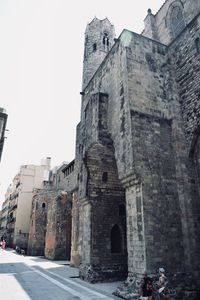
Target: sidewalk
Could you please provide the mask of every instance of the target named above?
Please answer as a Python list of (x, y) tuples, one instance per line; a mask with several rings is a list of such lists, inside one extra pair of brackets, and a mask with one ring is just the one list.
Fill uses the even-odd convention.
[(98, 283), (93, 284), (80, 280), (79, 276), (79, 272), (77, 268), (71, 267), (69, 265), (69, 261), (61, 260), (63, 261), (51, 261), (43, 257), (39, 257), (25, 256), (17, 254), (13, 249), (0, 250), (0, 273), (1, 275), (5, 274), (7, 277), (9, 273), (9, 275), (18, 276), (22, 273), (24, 277), (29, 277), (29, 283), (32, 279), (34, 283), (33, 275), (29, 273), (31, 273), (31, 269), (38, 273), (41, 276), (44, 271), (44, 276), (54, 278), (52, 280), (61, 282), (61, 284), (65, 283), (68, 288), (71, 284), (77, 286), (77, 292), (80, 288), (80, 286), (89, 293), (89, 290), (97, 293), (101, 293), (113, 299), (120, 299), (112, 295), (113, 291), (119, 286), (120, 282)]

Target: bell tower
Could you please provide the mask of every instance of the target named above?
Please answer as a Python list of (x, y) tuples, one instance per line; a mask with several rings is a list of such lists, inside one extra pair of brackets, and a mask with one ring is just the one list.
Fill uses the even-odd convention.
[(109, 51), (114, 43), (115, 31), (114, 27), (107, 18), (101, 20), (95, 17), (86, 27), (85, 35), (84, 50), (83, 71), (82, 88), (84, 89), (87, 85), (94, 74)]

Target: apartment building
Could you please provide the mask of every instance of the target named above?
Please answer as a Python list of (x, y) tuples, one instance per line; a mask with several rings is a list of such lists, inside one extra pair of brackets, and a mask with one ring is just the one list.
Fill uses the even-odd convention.
[(3, 148), (5, 136), (4, 136), (6, 125), (7, 119), (7, 115), (5, 109), (4, 109), (0, 107), (0, 161), (1, 159)]
[(21, 166), (18, 174), (14, 178), (10, 187), (9, 191), (7, 192), (5, 200), (3, 204), (3, 208), (5, 208), (5, 215), (7, 210), (7, 214), (6, 227), (4, 223), (4, 225), (8, 245), (12, 247), (18, 246), (25, 249), (27, 248), (28, 237), (29, 231), (31, 210), (32, 204), (33, 190), (42, 188), (44, 183), (47, 179), (48, 174), (50, 167), (51, 158), (47, 157), (46, 159), (42, 160), (40, 165), (23, 165)]

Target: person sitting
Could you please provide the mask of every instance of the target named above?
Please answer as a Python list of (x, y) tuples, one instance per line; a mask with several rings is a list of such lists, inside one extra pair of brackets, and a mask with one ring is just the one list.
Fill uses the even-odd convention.
[(160, 288), (165, 287), (166, 287), (166, 286), (168, 282), (167, 277), (165, 275), (165, 269), (163, 268), (159, 268), (159, 284)]
[(167, 287), (168, 283), (168, 280), (165, 274), (165, 269), (163, 268), (159, 268), (159, 277), (158, 286), (159, 290), (158, 288), (158, 293), (160, 294), (160, 298), (163, 299), (170, 299), (170, 297), (169, 292)]

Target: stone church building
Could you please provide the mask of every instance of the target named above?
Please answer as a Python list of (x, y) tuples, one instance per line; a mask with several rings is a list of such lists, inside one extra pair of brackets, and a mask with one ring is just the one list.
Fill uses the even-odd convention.
[[(63, 187), (53, 184), (53, 191), (46, 190), (53, 196), (47, 212), (47, 221), (45, 243), (53, 245), (52, 239), (59, 241), (61, 246), (67, 254), (73, 265), (79, 265), (80, 277), (91, 282), (112, 279), (141, 277), (144, 270), (154, 275), (162, 265), (168, 273), (181, 272), (189, 272), (198, 277), (200, 269), (200, 118), (200, 0), (166, 0), (155, 16), (149, 8), (145, 21), (145, 27), (141, 35), (125, 29), (116, 40), (114, 27), (107, 18), (102, 20), (95, 18), (87, 26), (85, 34), (85, 49), (84, 53), (81, 119), (77, 126), (76, 149), (75, 161), (61, 169)], [(45, 250), (46, 256), (51, 258), (60, 257), (50, 255), (46, 245)], [(40, 200), (44, 195), (44, 191), (40, 191), (41, 195), (34, 198)], [(48, 225), (48, 218), (53, 220), (55, 226)], [(66, 233), (65, 238), (61, 238), (64, 229)]]

